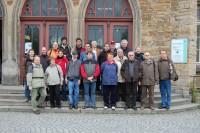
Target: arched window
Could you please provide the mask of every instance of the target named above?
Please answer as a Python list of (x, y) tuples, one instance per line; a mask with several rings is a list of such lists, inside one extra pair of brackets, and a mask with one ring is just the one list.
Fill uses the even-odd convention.
[(85, 32), (86, 38), (85, 36), (85, 41), (90, 43), (90, 42), (94, 40), (98, 42), (99, 45), (103, 47), (103, 45), (107, 42), (115, 41), (118, 46), (122, 39), (127, 39), (129, 42), (131, 48), (132, 46), (132, 39), (133, 33), (132, 35), (133, 27), (133, 16), (128, 0), (90, 0), (89, 4), (87, 8), (85, 21), (86, 23), (85, 28)]
[(87, 10), (87, 15), (85, 16), (89, 18), (92, 17), (132, 17), (132, 15), (129, 4), (127, 1), (128, 0), (91, 0)]
[(66, 16), (66, 10), (65, 5), (63, 1), (64, 0), (27, 0), (23, 8), (22, 16)]

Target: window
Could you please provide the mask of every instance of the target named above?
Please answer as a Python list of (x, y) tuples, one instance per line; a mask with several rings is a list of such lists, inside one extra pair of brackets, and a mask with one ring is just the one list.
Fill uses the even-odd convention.
[(65, 5), (63, 1), (64, 0), (27, 0), (23, 8), (22, 16), (66, 16), (66, 12)]
[(132, 13), (131, 12), (130, 7), (127, 0), (126, 1), (122, 0), (91, 0), (88, 7), (87, 11), (87, 15), (86, 15), (88, 18), (93, 17), (132, 17)]

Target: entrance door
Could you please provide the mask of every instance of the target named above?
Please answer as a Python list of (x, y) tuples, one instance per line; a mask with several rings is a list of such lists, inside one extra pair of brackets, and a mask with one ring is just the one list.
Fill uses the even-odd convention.
[(0, 84), (2, 80), (2, 20), (0, 18)]
[(20, 53), (20, 68), (21, 74), (20, 78), (22, 82), (24, 77), (25, 71), (25, 60), (27, 53), (29, 44), (33, 45), (32, 46), (32, 49), (34, 49), (36, 55), (40, 55), (41, 51), (41, 48), (44, 46), (48, 49), (52, 47), (53, 42), (57, 41), (60, 45), (62, 36), (66, 36), (66, 23), (62, 22), (45, 22), (47, 23), (41, 22), (22, 22), (21, 44)]
[(86, 25), (86, 42), (91, 43), (91, 41), (97, 41), (98, 45), (101, 45), (99, 46), (103, 47), (105, 43), (109, 42), (114, 41), (117, 43), (120, 43), (122, 39), (124, 39), (128, 40), (129, 44), (129, 47), (132, 47), (132, 33), (131, 28), (132, 30), (132, 23), (126, 22), (101, 22), (103, 23), (97, 22), (88, 22)]

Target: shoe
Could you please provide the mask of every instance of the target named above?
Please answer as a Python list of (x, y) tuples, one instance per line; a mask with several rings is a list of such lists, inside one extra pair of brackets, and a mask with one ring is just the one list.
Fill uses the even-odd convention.
[(106, 106), (104, 106), (104, 109), (108, 109), (108, 107)]
[(140, 109), (143, 110), (144, 110), (144, 106), (141, 106)]
[(40, 115), (40, 110), (33, 110), (33, 113), (38, 115), (39, 113)]
[(61, 105), (57, 105), (56, 107), (60, 109), (61, 107)]
[(153, 106), (148, 107), (152, 110), (155, 110)]
[(83, 106), (83, 110), (84, 109), (90, 108), (87, 106)]
[(54, 108), (55, 108), (55, 105), (52, 105), (49, 107)]
[(78, 109), (78, 108), (77, 104), (75, 107), (74, 105), (74, 109)]
[(92, 109), (96, 109), (96, 106), (93, 106)]
[(163, 106), (160, 106), (159, 109), (165, 109), (167, 107)]
[(39, 105), (36, 107), (41, 108), (46, 108), (42, 105)]
[(72, 109), (74, 107), (71, 105), (69, 105), (69, 109)]
[(126, 110), (130, 107), (127, 106), (125, 106), (124, 109)]
[(25, 102), (30, 102), (30, 99), (25, 99)]
[(168, 106), (167, 105), (166, 110), (170, 110), (170, 107)]
[(111, 109), (114, 110), (115, 110), (115, 106), (112, 106)]
[(133, 107), (133, 110), (137, 111), (137, 108), (135, 107)]

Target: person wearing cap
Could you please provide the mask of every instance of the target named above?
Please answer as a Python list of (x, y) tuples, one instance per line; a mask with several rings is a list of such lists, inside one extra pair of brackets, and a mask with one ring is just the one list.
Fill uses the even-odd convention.
[(115, 46), (115, 41), (111, 41), (110, 45), (110, 49), (114, 56), (115, 58), (117, 55), (117, 50)]
[(81, 68), (81, 73), (83, 80), (84, 90), (84, 94), (85, 104), (84, 108), (90, 108), (90, 107), (94, 109), (96, 108), (96, 98), (95, 100), (96, 94), (95, 96), (96, 90), (96, 85), (97, 77), (99, 76), (100, 72), (100, 68), (98, 63), (96, 62), (98, 61), (93, 60), (93, 53), (92, 51), (88, 51), (87, 54), (87, 60), (82, 63)]
[(67, 56), (65, 57), (69, 60), (71, 60), (72, 57), (71, 52), (71, 48), (69, 44), (67, 42), (67, 37), (62, 37), (61, 40), (61, 45), (59, 47), (60, 52), (62, 49), (64, 56)]
[(67, 67), (67, 75), (65, 79), (67, 84), (68, 84), (69, 94), (69, 108), (71, 109), (73, 108), (78, 109), (79, 93), (80, 75), (81, 77), (80, 72), (81, 62), (82, 61), (78, 60), (78, 53), (77, 51), (73, 51), (72, 54), (72, 59), (69, 63)]

